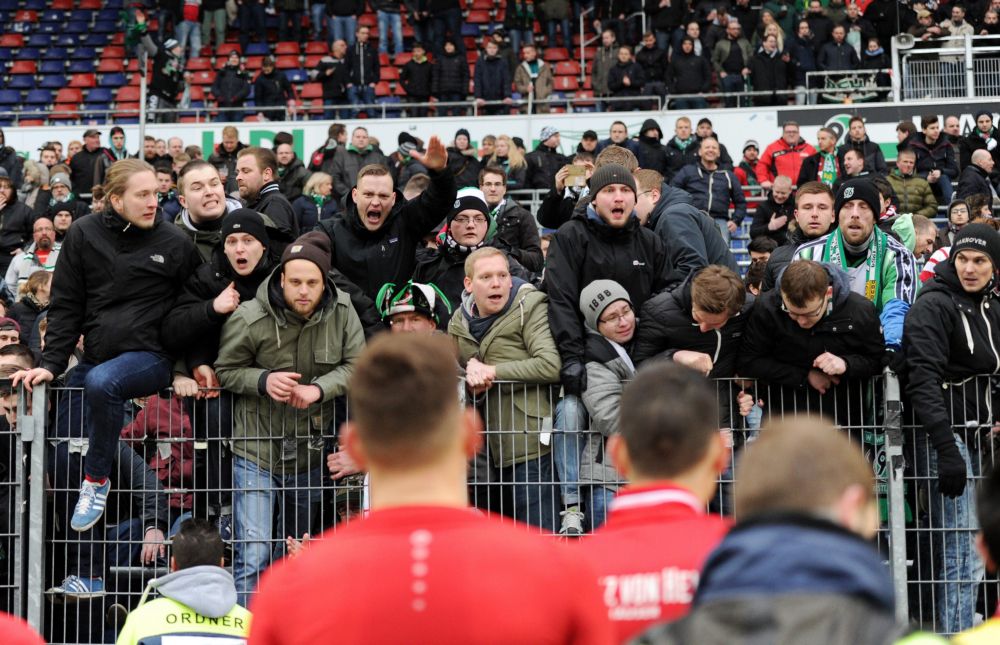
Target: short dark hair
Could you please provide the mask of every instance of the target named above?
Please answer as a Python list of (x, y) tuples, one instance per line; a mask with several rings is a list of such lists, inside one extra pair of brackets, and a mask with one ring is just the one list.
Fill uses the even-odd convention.
[(995, 467), (980, 483), (977, 499), (977, 512), (980, 526), (986, 548), (994, 562), (1000, 561), (1000, 467)]
[(173, 175), (173, 171), (172, 167), (168, 164), (164, 162), (159, 162), (154, 167), (154, 171), (157, 173), (163, 173)]
[(812, 299), (823, 296), (830, 285), (830, 276), (820, 263), (809, 260), (800, 260), (791, 263), (784, 271), (780, 280), (780, 292), (793, 306), (803, 307)]
[(860, 122), (863, 124), (865, 123), (864, 119), (861, 116), (857, 115), (853, 115), (849, 120), (849, 126), (856, 122)]
[(33, 369), (36, 365), (36, 360), (33, 352), (24, 344), (17, 343), (15, 344), (10, 344), (0, 348), (0, 358), (6, 357), (10, 357), (20, 365), (26, 369)]
[(927, 114), (922, 116), (921, 117), (921, 123), (920, 127), (922, 131), (923, 130), (934, 124), (939, 122), (939, 117), (935, 114)]
[(798, 206), (798, 199), (806, 195), (815, 194), (826, 194), (830, 199), (832, 204), (834, 200), (834, 196), (830, 186), (822, 182), (816, 181), (810, 181), (799, 186), (795, 194), (796, 204)]
[(756, 289), (760, 289), (762, 285), (766, 272), (767, 261), (761, 259), (752, 261), (745, 274), (744, 283), (748, 290), (751, 286)]
[(898, 131), (906, 133), (908, 135), (914, 134), (917, 130), (915, 124), (911, 121), (902, 121), (897, 124), (896, 129)]
[(748, 252), (767, 253), (773, 252), (778, 246), (776, 241), (772, 238), (765, 235), (761, 235), (751, 240), (747, 247)]
[(202, 168), (210, 168), (219, 172), (215, 165), (203, 159), (195, 159), (183, 165), (178, 173), (177, 182), (178, 191), (183, 194), (184, 190), (185, 178), (189, 173)]
[(703, 117), (697, 122), (697, 126), (699, 126), (703, 124), (706, 124), (710, 126), (713, 126), (712, 122), (709, 118), (705, 117)]
[(857, 157), (863, 161), (864, 159), (864, 154), (859, 150), (852, 147), (847, 149), (844, 153), (845, 159), (848, 154), (852, 154)]
[(248, 156), (254, 156), (256, 164), (261, 172), (266, 169), (270, 168), (275, 177), (277, 177), (278, 169), (278, 165), (275, 153), (271, 150), (257, 146), (249, 146), (241, 150), (237, 155), (238, 159)]
[(574, 156), (572, 160), (574, 162), (585, 162), (594, 163), (595, 157), (593, 153), (586, 151), (578, 151)]
[(178, 569), (184, 569), (196, 566), (220, 566), (225, 554), (225, 546), (214, 523), (200, 518), (192, 518), (184, 521), (172, 540), (172, 554)]
[(502, 167), (495, 165), (487, 165), (479, 173), (477, 185), (482, 186), (486, 175), (499, 175), (506, 184), (507, 179), (507, 175)]
[[(654, 361), (639, 371), (633, 381), (625, 386), (620, 403), (620, 432), (627, 448), (630, 460), (637, 474), (645, 478), (669, 479), (684, 473), (703, 459), (719, 429), (718, 408), (715, 392), (706, 379), (695, 371), (672, 362)], [(663, 396), (663, 392), (670, 392), (672, 396)]]
[(456, 400), (455, 347), (452, 340), (443, 335), (417, 336), (406, 334), (380, 334), (369, 344), (356, 363), (348, 389), (349, 405), (359, 438), (372, 461), (383, 465), (403, 467), (435, 459), (453, 438), (449, 420), (459, 413), (459, 406)]

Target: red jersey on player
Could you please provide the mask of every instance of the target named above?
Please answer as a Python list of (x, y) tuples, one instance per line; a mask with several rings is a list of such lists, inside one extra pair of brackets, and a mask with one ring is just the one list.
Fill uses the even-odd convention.
[(607, 521), (594, 535), (581, 541), (579, 546), (596, 573), (608, 616), (615, 625), (618, 642), (625, 642), (653, 624), (677, 619), (687, 612), (697, 587), (700, 571), (707, 556), (722, 539), (730, 527), (730, 523), (719, 516), (706, 514), (702, 503), (689, 490), (669, 485), (624, 488), (612, 501)]
[(254, 645), (324, 643), (464, 643), (603, 644), (612, 642), (613, 632), (593, 582), (593, 572), (567, 547), (528, 532), (522, 527), (490, 519), (471, 509), (428, 506), (375, 510), (367, 518), (325, 535), (325, 539), (310, 544), (302, 556), (279, 564), (266, 573), (254, 602), (249, 642)]

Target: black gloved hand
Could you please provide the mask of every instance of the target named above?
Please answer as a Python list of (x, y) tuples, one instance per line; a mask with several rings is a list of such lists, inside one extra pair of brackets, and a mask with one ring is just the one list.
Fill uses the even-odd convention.
[(587, 387), (586, 370), (584, 365), (581, 361), (575, 360), (563, 364), (560, 376), (563, 387), (566, 394), (581, 396)]
[(937, 462), (939, 489), (944, 496), (957, 499), (962, 494), (966, 486), (967, 478), (967, 466), (954, 440), (936, 447), (937, 453)]
[(889, 367), (894, 374), (899, 375), (905, 372), (906, 363), (905, 359), (905, 355), (903, 351), (898, 349), (888, 348), (883, 355), (883, 364)]

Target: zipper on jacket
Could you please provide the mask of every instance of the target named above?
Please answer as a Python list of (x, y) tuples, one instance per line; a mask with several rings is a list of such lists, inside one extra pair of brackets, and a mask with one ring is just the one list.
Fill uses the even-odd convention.
[(988, 309), (987, 298), (984, 298), (981, 303), (980, 310), (985, 322), (991, 350), (992, 350), (996, 361), (996, 366), (994, 370), (994, 373), (1000, 372), (1000, 354), (998, 354), (992, 333), (992, 329), (985, 310)]

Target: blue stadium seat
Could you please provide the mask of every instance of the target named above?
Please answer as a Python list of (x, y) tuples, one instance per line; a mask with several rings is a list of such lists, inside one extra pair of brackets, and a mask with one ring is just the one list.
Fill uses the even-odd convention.
[(122, 9), (123, 5), (123, 0), (108, 0), (105, 4), (105, 8), (113, 8), (117, 10)]
[(19, 0), (0, 0), (0, 9), (7, 11), (15, 11), (20, 8), (20, 4)]
[(57, 39), (56, 44), (61, 47), (76, 47), (79, 43), (79, 39), (77, 36), (69, 35), (64, 35), (60, 34)]
[(47, 7), (47, 0), (24, 0), (24, 4), (19, 8), (24, 9), (38, 11), (44, 11)]
[(126, 85), (127, 81), (125, 73), (108, 73), (101, 76), (98, 82), (98, 86), (105, 88), (117, 88)]
[(110, 33), (89, 33), (83, 41), (83, 45), (90, 47), (103, 47), (110, 43), (112, 36)]
[(63, 47), (49, 47), (42, 57), (45, 60), (52, 60), (65, 61), (68, 57), (68, 50)]
[(40, 23), (38, 27), (38, 33), (43, 33), (56, 36), (60, 33), (61, 29), (61, 23), (56, 23), (47, 22), (43, 23)]
[(37, 33), (32, 35), (27, 39), (26, 44), (27, 46), (45, 48), (52, 45), (53, 38), (51, 34), (45, 33)]
[(98, 112), (102, 111), (106, 112), (111, 110), (111, 102), (85, 102), (82, 109), (86, 112), (92, 111), (96, 111)]
[(70, 62), (67, 72), (71, 73), (95, 73), (95, 65), (93, 60), (75, 60)]
[(0, 91), (0, 105), (7, 106), (21, 104), (21, 94), (19, 90), (4, 89)]
[(120, 11), (118, 9), (110, 8), (103, 8), (96, 12), (95, 21), (102, 22), (108, 21), (115, 22), (118, 20)]
[(113, 21), (99, 21), (95, 22), (92, 28), (93, 34), (112, 34), (121, 30), (117, 22)]
[(65, 22), (68, 18), (67, 12), (60, 10), (53, 10), (49, 9), (42, 12), (39, 17), (41, 22), (50, 22), (61, 23)]
[(46, 89), (33, 89), (28, 91), (23, 102), (24, 106), (30, 106), (34, 109), (38, 109), (50, 105), (53, 101), (53, 95), (51, 91)]
[(247, 56), (265, 56), (270, 54), (270, 49), (268, 43), (260, 43), (254, 42), (248, 44), (247, 49), (244, 55)]
[(131, 124), (138, 124), (139, 120), (138, 117), (116, 117), (114, 120), (115, 123), (124, 125)]
[(0, 64), (4, 64), (13, 60), (13, 51), (9, 48), (0, 48)]
[(16, 60), (37, 60), (40, 58), (41, 54), (40, 50), (36, 47), (23, 47), (16, 53)]
[(88, 90), (85, 98), (88, 103), (110, 103), (113, 99), (113, 93), (111, 89), (102, 87), (99, 87)]
[(7, 88), (12, 89), (30, 90), (36, 88), (36, 82), (34, 77), (29, 75), (14, 75), (16, 76), (11, 76), (6, 85)]
[(62, 32), (65, 34), (87, 34), (90, 30), (89, 22), (69, 22), (63, 27)]
[(475, 24), (463, 23), (461, 30), (461, 35), (464, 37), (477, 37), (480, 35), (480, 31), (479, 26)]
[(62, 60), (42, 60), (40, 63), (38, 72), (42, 74), (62, 74), (65, 70), (65, 62)]
[[(396, 109), (386, 109), (385, 114), (386, 118), (400, 118), (402, 114), (402, 102), (400, 97), (395, 96), (394, 96), (376, 98), (376, 103), (382, 105), (393, 105), (399, 107)], [(376, 118), (381, 116), (381, 110), (374, 110), (374, 114), (368, 116), (371, 118)]]
[(79, 47), (74, 49), (70, 57), (75, 60), (95, 60), (97, 57), (97, 51), (92, 47)]
[[(93, 11), (85, 9), (75, 9), (68, 12), (66, 19), (69, 22), (89, 22), (93, 16)], [(117, 11), (115, 11), (115, 16), (117, 19)]]
[(47, 76), (43, 76), (38, 86), (42, 88), (59, 89), (68, 85), (68, 81), (64, 75), (49, 75)]
[(308, 81), (308, 75), (305, 69), (294, 69), (284, 70), (286, 76), (291, 83), (304, 83)]

